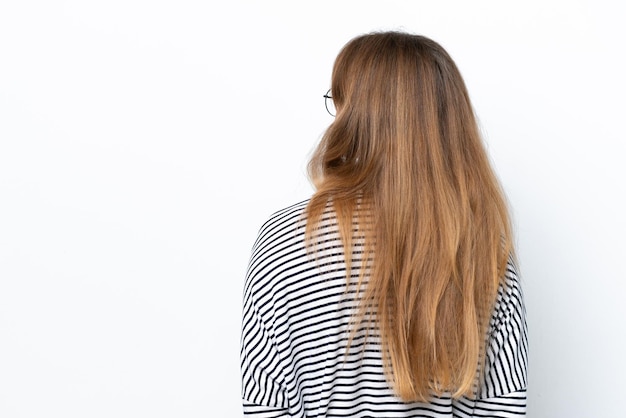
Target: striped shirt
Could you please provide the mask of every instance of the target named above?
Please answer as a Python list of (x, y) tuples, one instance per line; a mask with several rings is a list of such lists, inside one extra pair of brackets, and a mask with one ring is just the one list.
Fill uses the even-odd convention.
[[(343, 247), (330, 209), (325, 215), (320, 232), (328, 237), (315, 248), (315, 255), (307, 254), (304, 239), (305, 221), (304, 213), (308, 200), (277, 212), (262, 226), (253, 247), (244, 287), (241, 351), (242, 394), (244, 415), (258, 417), (525, 417), (526, 405), (527, 358), (527, 329), (521, 287), (512, 263), (508, 265), (504, 286), (500, 286), (488, 334), (484, 372), (475, 385), (475, 396), (454, 399), (448, 394), (432, 398), (429, 403), (405, 402), (395, 395), (384, 375), (379, 339), (374, 332), (358, 329), (348, 349), (351, 320), (357, 306), (355, 285), (347, 283)], [(358, 275), (357, 267), (352, 275)]]

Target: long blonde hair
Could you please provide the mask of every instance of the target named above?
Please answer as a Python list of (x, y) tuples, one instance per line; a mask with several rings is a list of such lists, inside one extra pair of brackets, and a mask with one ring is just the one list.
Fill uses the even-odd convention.
[(355, 239), (364, 239), (363, 265), (361, 303), (356, 323), (373, 314), (381, 340), (385, 372), (397, 394), (406, 401), (428, 400), (432, 394), (451, 392), (453, 396), (471, 395), (484, 353), (485, 339), (498, 288), (513, 250), (510, 222), (505, 198), (487, 157), (464, 82), (454, 62), (439, 44), (426, 37), (398, 32), (383, 32), (358, 36), (345, 45), (336, 59), (332, 75), (331, 92), (337, 111), (336, 117), (323, 136), (309, 164), (309, 175), (317, 190), (307, 206), (306, 238), (309, 245), (314, 244), (316, 231), (328, 204), (333, 206), (345, 252), (349, 278)]

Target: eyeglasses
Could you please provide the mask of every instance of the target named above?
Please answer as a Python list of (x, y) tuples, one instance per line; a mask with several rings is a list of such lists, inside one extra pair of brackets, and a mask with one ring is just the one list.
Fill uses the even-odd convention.
[(323, 97), (325, 98), (325, 105), (326, 109), (330, 115), (334, 117), (336, 114), (336, 110), (333, 99), (331, 95), (331, 89), (329, 89)]

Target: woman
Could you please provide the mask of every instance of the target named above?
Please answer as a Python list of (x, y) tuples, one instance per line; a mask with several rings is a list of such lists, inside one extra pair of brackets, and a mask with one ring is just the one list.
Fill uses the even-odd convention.
[(386, 31), (359, 36), (345, 45), (334, 63), (330, 96), (337, 116), (324, 135), (308, 166), (316, 191), (312, 198), (275, 213), (262, 227), (254, 246), (245, 283), (241, 358), (244, 413), (259, 417), (428, 417), (517, 416), (525, 414), (527, 349), (525, 310), (513, 260), (513, 240), (506, 203), (483, 146), (466, 87), (454, 62), (440, 45), (426, 37)]

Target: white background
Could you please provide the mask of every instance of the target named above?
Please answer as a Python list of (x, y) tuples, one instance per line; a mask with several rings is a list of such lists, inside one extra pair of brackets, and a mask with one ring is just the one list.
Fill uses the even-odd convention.
[(529, 417), (623, 417), (626, 365), (625, 169), (624, 9), (615, 1), (283, 1), (190, 1), (186, 0), (16, 1), (0, 2), (0, 417), (232, 417), (240, 415), (238, 354), (242, 285), (250, 249), (260, 225), (272, 212), (308, 197), (312, 190), (304, 172), (308, 156), (332, 118), (325, 112), (322, 96), (329, 86), (332, 63), (341, 46), (354, 36), (377, 29), (401, 29), (435, 38), (453, 56), (466, 80), (494, 164), (510, 200), (516, 227), (530, 331)]

